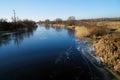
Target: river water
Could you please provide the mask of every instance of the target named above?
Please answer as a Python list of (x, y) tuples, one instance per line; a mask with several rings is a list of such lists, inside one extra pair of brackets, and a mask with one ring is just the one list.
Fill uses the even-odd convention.
[(94, 56), (94, 50), (91, 45), (91, 44), (86, 41), (87, 40), (81, 39), (79, 40), (75, 38), (74, 34), (75, 34), (73, 30), (70, 30), (62, 28), (49, 27), (41, 25), (38, 25), (38, 27), (32, 30), (18, 33), (19, 32), (4, 34), (0, 35), (0, 80), (104, 80), (106, 79), (113, 80), (110, 74), (108, 77), (108, 73), (104, 71), (101, 67), (99, 60), (100, 59), (96, 60)]

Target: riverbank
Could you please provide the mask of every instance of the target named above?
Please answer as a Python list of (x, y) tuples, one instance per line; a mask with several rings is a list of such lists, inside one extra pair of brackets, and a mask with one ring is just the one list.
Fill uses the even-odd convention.
[[(93, 41), (93, 45), (95, 49), (95, 55), (100, 57), (101, 61), (107, 68), (111, 70), (112, 74), (117, 74), (113, 76), (115, 76), (118, 77), (118, 76), (119, 75), (120, 78), (120, 37), (120, 33), (111, 33), (113, 34), (108, 34), (101, 37), (100, 39), (96, 40)], [(120, 80), (119, 78), (117, 79)]]
[(95, 55), (99, 57), (100, 58), (103, 65), (106, 65), (104, 66), (108, 68), (112, 71), (114, 71), (111, 73), (114, 73), (118, 75), (120, 75), (120, 22), (118, 21), (114, 22), (116, 21), (104, 21), (102, 22), (87, 22), (87, 24), (83, 24), (79, 26), (67, 26), (63, 24), (54, 24), (51, 26), (59, 27), (63, 27), (69, 29), (75, 30), (75, 34), (76, 38), (82, 38), (86, 37), (91, 39), (91, 41), (93, 44), (93, 46), (95, 50)]
[(17, 32), (26, 31), (32, 30), (33, 28), (37, 27), (36, 23), (34, 21), (30, 20), (18, 20), (20, 21), (13, 22), (1, 21), (0, 24), (0, 34), (5, 33)]
[(56, 27), (65, 28), (69, 29), (74, 30), (76, 26), (75, 25), (69, 26), (65, 24), (47, 24), (47, 26), (51, 26)]
[[(104, 65), (112, 71), (109, 71), (113, 74), (117, 74), (113, 76), (116, 76), (118, 79), (119, 80), (120, 80), (120, 78), (119, 77), (120, 77), (120, 24), (117, 23), (119, 22), (114, 23), (116, 22), (110, 23), (109, 21), (109, 25), (108, 23), (105, 24), (108, 24), (108, 26), (104, 26), (104, 28), (100, 28), (98, 27), (100, 26), (91, 28), (87, 28), (84, 26), (82, 27), (78, 27), (74, 30), (76, 30), (76, 37), (79, 38), (84, 37), (88, 37), (92, 39), (93, 46), (95, 49), (95, 55), (99, 57), (100, 57), (102, 64)], [(118, 78), (118, 74), (119, 76)]]

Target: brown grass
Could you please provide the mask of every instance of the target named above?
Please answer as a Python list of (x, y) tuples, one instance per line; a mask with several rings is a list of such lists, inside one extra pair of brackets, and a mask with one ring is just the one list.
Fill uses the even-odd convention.
[(82, 27), (76, 27), (75, 30), (76, 33), (75, 34), (77, 38), (86, 37), (95, 37), (104, 35), (109, 33), (109, 29), (108, 29), (105, 27), (99, 27), (95, 26), (91, 27), (86, 26), (88, 27), (84, 26), (80, 26)]
[(82, 27), (75, 27), (75, 36), (78, 38), (90, 36), (90, 32), (89, 31), (85, 26), (80, 26)]
[(91, 35), (89, 36), (101, 36), (106, 34), (109, 33), (109, 29), (105, 28), (107, 27), (104, 27), (100, 26), (102, 27), (95, 26), (93, 27), (86, 27), (88, 28)]

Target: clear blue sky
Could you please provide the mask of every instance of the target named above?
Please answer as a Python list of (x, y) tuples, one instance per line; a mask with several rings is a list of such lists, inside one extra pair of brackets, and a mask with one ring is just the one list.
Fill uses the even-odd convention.
[(78, 19), (92, 18), (109, 17), (120, 17), (120, 0), (0, 0), (0, 18), (7, 18), (9, 21), (13, 15), (13, 9), (17, 10), (16, 11), (16, 15), (20, 18), (22, 19), (26, 18), (36, 20), (38, 21), (39, 20), (49, 19), (54, 20), (54, 19), (60, 17), (58, 18), (66, 19), (70, 16), (74, 16)]

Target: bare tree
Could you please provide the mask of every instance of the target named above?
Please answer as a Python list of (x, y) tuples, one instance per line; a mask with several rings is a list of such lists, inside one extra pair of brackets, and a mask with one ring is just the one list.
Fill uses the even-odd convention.
[(48, 20), (47, 18), (44, 22), (45, 24), (49, 24), (50, 22), (49, 18)]
[(14, 9), (13, 12), (13, 22), (16, 22), (16, 13)]
[(68, 17), (69, 22), (70, 21), (75, 20), (75, 17), (73, 16), (69, 16), (71, 17)]
[(56, 24), (62, 24), (62, 19), (60, 18), (56, 18), (55, 21)]
[(67, 25), (71, 26), (75, 25), (76, 20), (74, 16), (70, 16), (69, 18), (68, 16)]

